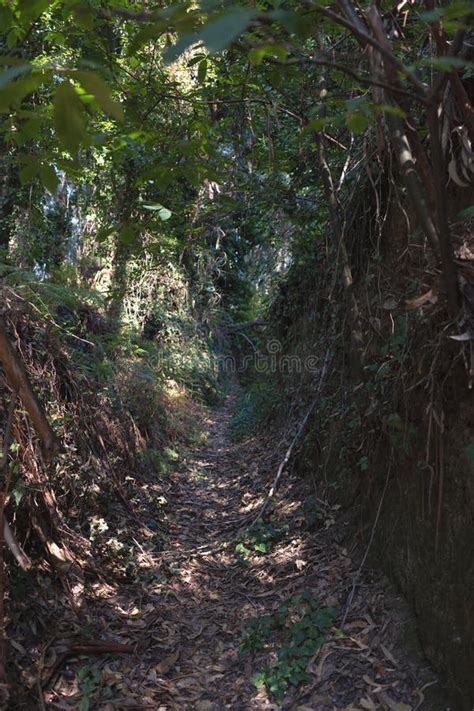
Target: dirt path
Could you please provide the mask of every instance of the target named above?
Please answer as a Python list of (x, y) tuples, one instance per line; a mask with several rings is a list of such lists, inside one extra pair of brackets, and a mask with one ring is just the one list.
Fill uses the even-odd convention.
[[(249, 535), (223, 549), (198, 554), (185, 552), (200, 546), (212, 549), (235, 536), (247, 519), (254, 517), (275, 471), (271, 455), (252, 444), (233, 444), (227, 432), (235, 397), (230, 396), (224, 405), (208, 416), (209, 439), (170, 476), (164, 525), (169, 540), (163, 553), (140, 547), (144, 572), (138, 584), (102, 593), (102, 614), (109, 637), (136, 643), (136, 656), (116, 657), (101, 668), (101, 683), (115, 690), (89, 706), (92, 710), (143, 709), (208, 711), (266, 709), (294, 709), (300, 711), (385, 709), (392, 711), (448, 709), (436, 679), (417, 647), (414, 624), (403, 602), (393, 593), (379, 572), (363, 571), (342, 632), (339, 628), (363, 551), (348, 535), (346, 521), (321, 501), (318, 521), (307, 521), (314, 501), (304, 512), (309, 493), (302, 484), (290, 486), (287, 476), (268, 523), (258, 529), (253, 541)], [(267, 686), (256, 687), (251, 678), (266, 667), (274, 669), (266, 674), (277, 690), (277, 695), (269, 696)], [(283, 696), (287, 676), (307, 670), (307, 682), (296, 687), (289, 684), (283, 704), (278, 696), (278, 689)], [(241, 655), (242, 639), (251, 653)], [(247, 626), (250, 619), (257, 619), (252, 629)], [(334, 622), (327, 607), (335, 609)], [(292, 600), (287, 610), (281, 606)]]

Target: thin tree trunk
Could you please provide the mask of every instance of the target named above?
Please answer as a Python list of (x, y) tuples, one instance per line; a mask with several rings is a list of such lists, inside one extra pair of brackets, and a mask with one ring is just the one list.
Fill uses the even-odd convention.
[[(322, 176), (325, 195), (328, 205), (333, 236), (342, 260), (342, 268), (343, 286), (347, 301), (350, 329), (351, 342), (350, 357), (352, 374), (354, 378), (363, 378), (363, 342), (358, 304), (354, 292), (354, 284), (352, 271), (342, 223), (340, 217), (340, 210), (332, 177), (326, 155), (326, 141), (322, 130), (318, 135), (318, 155)], [(320, 112), (322, 119), (326, 114), (325, 100), (327, 93), (325, 75), (323, 71), (320, 83), (320, 91), (321, 107)], [(322, 48), (322, 39), (317, 40)]]

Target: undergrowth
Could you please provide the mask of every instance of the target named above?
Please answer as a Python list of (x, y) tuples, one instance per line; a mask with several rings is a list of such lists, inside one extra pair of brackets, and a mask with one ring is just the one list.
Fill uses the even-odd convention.
[(283, 539), (289, 530), (289, 524), (285, 522), (274, 524), (259, 520), (250, 528), (242, 533), (239, 541), (235, 547), (235, 552), (239, 557), (243, 556), (247, 556), (253, 553), (262, 554), (268, 553), (272, 546)]
[[(77, 275), (68, 270), (51, 278), (4, 268), (7, 284), (2, 288), (3, 316), (13, 344), (20, 355), (62, 448), (49, 470), (32, 465), (31, 453), (39, 446), (23, 421), (18, 428), (19, 438), (12, 453), (12, 493), (7, 508), (7, 518), (14, 522), (20, 540), (31, 540), (31, 554), (38, 555), (37, 545), (55, 538), (55, 523), (32, 525), (32, 510), (49, 522), (48, 501), (68, 530), (65, 546), (75, 555), (111, 566), (120, 578), (136, 574), (130, 565), (133, 552), (127, 519), (152, 504), (157, 516), (145, 523), (153, 536), (166, 504), (159, 484), (179, 465), (180, 450), (201, 440), (203, 432), (202, 422), (206, 404), (221, 396), (215, 361), (209, 340), (193, 319), (181, 276), (177, 273), (161, 274), (160, 300), (147, 305), (148, 330), (144, 318), (130, 319), (117, 330), (107, 316), (107, 300), (99, 290), (81, 288)], [(144, 305), (144, 293), (131, 289), (126, 305), (127, 313), (137, 316)], [(166, 327), (149, 327), (156, 311), (175, 314)], [(9, 400), (5, 387), (1, 393), (3, 414)], [(163, 545), (157, 536), (156, 545)]]
[(302, 594), (294, 596), (280, 606), (273, 614), (253, 618), (247, 622), (241, 638), (241, 654), (246, 655), (265, 652), (276, 655), (275, 662), (256, 671), (252, 678), (254, 684), (258, 687), (265, 685), (269, 693), (277, 703), (281, 704), (290, 685), (297, 685), (309, 681), (311, 677), (307, 670), (308, 665), (326, 640), (328, 632), (335, 620), (336, 613), (333, 608), (321, 606), (318, 600), (313, 597), (309, 591)]
[(274, 381), (269, 377), (260, 376), (254, 380), (250, 381), (245, 388), (238, 395), (230, 425), (230, 434), (233, 441), (239, 441), (244, 440), (252, 435), (270, 413), (273, 406), (278, 399), (277, 390), (277, 386)]

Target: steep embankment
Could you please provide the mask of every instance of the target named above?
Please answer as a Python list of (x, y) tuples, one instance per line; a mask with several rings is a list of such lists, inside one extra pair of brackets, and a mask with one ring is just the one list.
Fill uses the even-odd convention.
[(456, 325), (447, 317), (445, 293), (436, 263), (427, 268), (422, 246), (406, 226), (417, 223), (406, 205), (390, 202), (376, 242), (368, 243), (359, 226), (370, 221), (371, 202), (354, 198), (349, 241), (356, 279), (352, 289), (358, 308), (358, 326), (361, 344), (362, 374), (354, 373), (350, 356), (353, 338), (345, 300), (341, 299), (334, 270), (335, 256), (326, 260), (311, 255), (292, 267), (273, 306), (271, 335), (280, 345), (278, 375), (273, 386), (280, 394), (276, 418), (284, 419), (301, 399), (309, 402), (315, 391), (314, 375), (306, 368), (288, 368), (288, 362), (304, 364), (309, 357), (322, 364), (326, 349), (330, 352), (331, 370), (298, 456), (297, 472), (315, 479), (318, 490), (327, 492), (330, 499), (359, 514), (359, 532), (366, 541), (373, 535), (372, 553), (410, 602), (417, 616), (419, 632), (426, 654), (449, 681), (461, 709), (471, 710), (474, 699), (473, 655), (474, 615), (472, 596), (465, 592), (474, 589), (474, 569), (472, 559), (474, 489), (472, 363), (472, 345), (456, 339), (460, 331), (466, 333), (472, 320), (472, 303), (474, 252), (471, 221), (455, 220), (467, 197), (453, 191), (451, 209), (464, 317)]

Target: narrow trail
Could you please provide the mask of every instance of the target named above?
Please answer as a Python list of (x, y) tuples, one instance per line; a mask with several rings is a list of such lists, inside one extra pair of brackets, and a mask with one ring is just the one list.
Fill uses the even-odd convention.
[[(266, 463), (276, 458), (252, 442), (236, 444), (229, 439), (229, 424), (236, 395), (231, 395), (223, 406), (208, 415), (208, 443), (197, 448), (170, 478), (166, 511), (167, 549), (156, 556), (144, 550), (154, 575), (106, 600), (124, 612), (128, 633), (137, 639), (136, 660), (116, 659), (110, 666), (110, 674), (121, 675), (123, 696), (98, 707), (107, 711), (124, 708), (209, 711), (265, 709), (294, 709), (300, 711), (318, 711), (378, 709), (397, 711), (448, 709), (437, 680), (417, 645), (413, 619), (382, 575), (374, 570), (363, 570), (343, 631), (337, 631), (364, 550), (348, 534), (347, 520), (338, 511), (325, 506), (320, 523), (312, 533), (303, 526), (302, 503), (309, 492), (287, 477), (270, 518), (285, 534), (270, 543), (266, 553), (251, 550), (245, 554), (236, 554), (235, 544), (222, 547), (259, 508), (275, 470)], [(240, 652), (241, 636), (248, 619), (273, 614), (288, 598), (303, 593), (336, 610), (337, 617), (319, 650), (308, 660), (309, 683), (290, 688), (282, 706), (270, 698), (265, 687), (257, 688), (252, 681), (254, 673), (275, 662), (278, 645), (243, 656)], [(186, 552), (206, 545), (205, 553)]]

